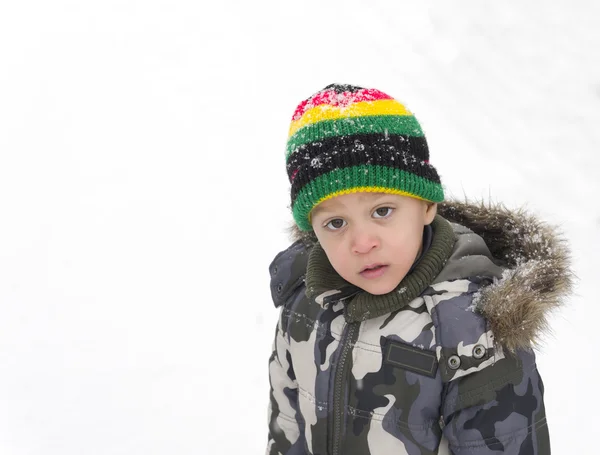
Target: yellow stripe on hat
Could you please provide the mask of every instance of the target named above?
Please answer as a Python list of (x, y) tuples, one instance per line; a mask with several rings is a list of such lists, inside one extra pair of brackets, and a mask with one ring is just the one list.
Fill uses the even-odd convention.
[(387, 100), (367, 101), (353, 103), (345, 107), (338, 107), (327, 104), (319, 105), (306, 111), (299, 120), (293, 121), (290, 126), (289, 134), (288, 138), (301, 128), (309, 124), (316, 123), (321, 121), (355, 117), (385, 115), (394, 115), (407, 116), (412, 114), (404, 105), (397, 101), (392, 99), (385, 99)]

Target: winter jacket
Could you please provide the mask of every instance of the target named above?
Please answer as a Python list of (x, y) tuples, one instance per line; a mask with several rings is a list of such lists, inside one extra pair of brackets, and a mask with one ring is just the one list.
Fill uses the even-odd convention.
[(493, 454), (550, 455), (550, 444), (543, 399), (544, 389), (532, 348), (545, 325), (548, 311), (560, 304), (571, 288), (567, 249), (556, 233), (549, 227), (523, 212), (453, 202), (440, 205), (433, 224), (433, 239), (429, 250), (392, 293), (376, 297), (346, 282), (335, 272), (315, 237), (298, 237), (297, 241), (277, 255), (270, 266), (272, 299), (280, 312), (269, 367), (270, 389), (268, 454), (297, 455), (417, 455), (433, 454), (476, 455)]

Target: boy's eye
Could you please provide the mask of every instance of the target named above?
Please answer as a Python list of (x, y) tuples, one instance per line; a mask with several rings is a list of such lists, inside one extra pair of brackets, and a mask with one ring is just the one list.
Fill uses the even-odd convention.
[(388, 217), (386, 216), (390, 214), (394, 209), (390, 207), (381, 207), (377, 209), (376, 209), (375, 213), (381, 217), (382, 218)]
[[(334, 219), (325, 225), (326, 228), (327, 226), (331, 230), (337, 230), (341, 229), (344, 225), (345, 221), (342, 219)], [(329, 227), (331, 224), (332, 226), (333, 227)]]

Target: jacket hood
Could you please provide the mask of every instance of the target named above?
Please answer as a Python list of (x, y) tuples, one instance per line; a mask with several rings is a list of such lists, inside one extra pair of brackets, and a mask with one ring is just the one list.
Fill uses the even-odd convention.
[[(569, 250), (561, 233), (557, 230), (523, 209), (511, 210), (500, 204), (490, 204), (453, 201), (438, 204), (438, 213), (448, 221), (465, 227), (481, 237), (489, 249), (497, 265), (503, 268), (502, 275), (493, 279), (491, 284), (481, 289), (474, 297), (474, 309), (488, 320), (496, 341), (509, 350), (528, 349), (539, 344), (541, 335), (550, 331), (548, 316), (563, 304), (572, 291), (574, 278), (571, 269)], [(291, 251), (285, 250), (295, 271), (294, 275), (302, 272), (302, 276), (289, 277), (284, 286), (297, 285), (299, 278), (304, 278), (302, 268), (306, 266), (307, 254), (303, 253), (299, 256), (290, 252), (310, 248), (317, 240), (313, 232), (302, 232), (293, 223), (288, 229), (291, 239), (295, 242)], [(278, 301), (274, 291), (273, 297), (277, 306)], [(276, 257), (271, 267), (277, 262)]]

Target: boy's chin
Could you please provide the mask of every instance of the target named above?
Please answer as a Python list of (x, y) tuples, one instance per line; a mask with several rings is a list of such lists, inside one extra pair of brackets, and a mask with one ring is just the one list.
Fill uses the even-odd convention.
[(390, 283), (375, 283), (377, 282), (369, 283), (364, 283), (357, 284), (360, 288), (369, 293), (373, 295), (383, 295), (391, 292), (395, 290), (401, 281), (400, 279), (396, 282)]
[(382, 295), (387, 294), (393, 291), (395, 288), (379, 290), (381, 289), (372, 289), (369, 287), (365, 288), (361, 288), (365, 291), (373, 295)]

